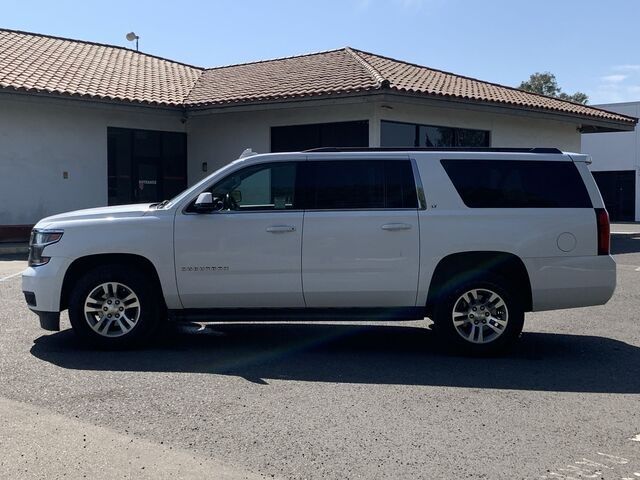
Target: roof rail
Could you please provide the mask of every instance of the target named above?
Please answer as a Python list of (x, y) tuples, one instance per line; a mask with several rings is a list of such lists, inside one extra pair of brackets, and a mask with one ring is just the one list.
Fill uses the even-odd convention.
[(305, 150), (304, 153), (320, 153), (343, 152), (379, 152), (416, 151), (439, 152), (494, 152), (517, 153), (559, 154), (564, 153), (557, 148), (537, 147), (514, 148), (504, 147), (321, 147)]

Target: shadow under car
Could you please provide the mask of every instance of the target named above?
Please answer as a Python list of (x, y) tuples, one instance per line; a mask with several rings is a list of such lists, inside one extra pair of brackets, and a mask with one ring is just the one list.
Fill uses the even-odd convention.
[(308, 324), (291, 323), (251, 324), (228, 323), (203, 326), (194, 324), (173, 327), (171, 333), (146, 349), (112, 352), (89, 349), (80, 345), (70, 330), (39, 337), (30, 351), (37, 358), (67, 369), (101, 371), (181, 372), (238, 376), (257, 383), (268, 384), (270, 379), (323, 382), (414, 385), (571, 392), (640, 393), (640, 348), (623, 342), (602, 337), (546, 333), (525, 333), (511, 353), (501, 357), (480, 359), (447, 354), (431, 330), (421, 326)]

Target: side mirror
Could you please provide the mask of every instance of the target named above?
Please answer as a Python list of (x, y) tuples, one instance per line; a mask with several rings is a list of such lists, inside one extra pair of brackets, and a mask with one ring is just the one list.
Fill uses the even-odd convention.
[(211, 192), (202, 192), (197, 198), (194, 204), (194, 208), (196, 212), (201, 213), (210, 213), (216, 211), (222, 210), (222, 202), (218, 201), (215, 203)]

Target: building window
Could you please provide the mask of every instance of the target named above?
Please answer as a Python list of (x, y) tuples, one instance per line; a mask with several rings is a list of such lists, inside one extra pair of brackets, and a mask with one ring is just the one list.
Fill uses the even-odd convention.
[(381, 125), (381, 147), (490, 147), (490, 132), (483, 130), (468, 129), (407, 123), (382, 120)]
[(636, 175), (635, 169), (628, 171), (593, 171), (592, 174), (597, 184), (603, 199), (606, 208), (612, 221), (634, 221), (636, 216), (635, 207)]
[(271, 152), (283, 152), (300, 151), (322, 147), (369, 147), (369, 135), (368, 120), (360, 121), (342, 122), (271, 127)]
[(108, 205), (155, 202), (175, 196), (187, 187), (187, 158), (185, 133), (127, 129), (109, 127), (107, 131), (108, 147)]

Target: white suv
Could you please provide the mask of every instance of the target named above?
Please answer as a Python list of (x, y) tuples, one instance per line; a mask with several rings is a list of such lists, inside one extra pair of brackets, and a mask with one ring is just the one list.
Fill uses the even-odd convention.
[(166, 319), (208, 321), (310, 319), (314, 320), (353, 319), (364, 320), (433, 319), (436, 331), (454, 345), (472, 353), (493, 353), (513, 343), (521, 333), (525, 312), (605, 304), (615, 290), (616, 266), (609, 252), (609, 221), (599, 191), (587, 167), (588, 156), (549, 149), (320, 149), (307, 152), (257, 155), (236, 160), (169, 201), (83, 210), (44, 218), (33, 229), (28, 267), (23, 274), (23, 289), (28, 306), (38, 315), (43, 329), (59, 330), (59, 312), (67, 308), (73, 329), (83, 339), (104, 347), (127, 347), (150, 337)]

